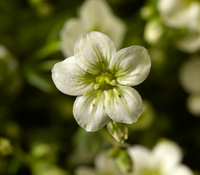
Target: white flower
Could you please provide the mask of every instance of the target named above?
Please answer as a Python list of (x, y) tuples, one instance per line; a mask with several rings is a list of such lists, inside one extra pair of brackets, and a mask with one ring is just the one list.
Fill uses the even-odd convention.
[(75, 118), (79, 125), (88, 131), (94, 131), (98, 130), (107, 124), (110, 119), (118, 122), (131, 124), (137, 121), (142, 111), (142, 100), (137, 91), (129, 86), (134, 86), (139, 84), (145, 80), (150, 71), (151, 63), (147, 50), (141, 46), (132, 46), (121, 50), (117, 52), (113, 42), (108, 36), (98, 32), (87, 32), (80, 36), (75, 45), (74, 51), (74, 55), (55, 65), (52, 70), (52, 78), (57, 88), (62, 92), (69, 95), (78, 95), (74, 103), (73, 112)]
[(185, 0), (159, 0), (157, 6), (158, 10), (160, 13), (161, 18), (165, 25), (166, 25), (173, 28), (183, 28), (188, 27), (186, 28), (197, 30), (199, 31), (200, 30), (200, 26), (199, 22), (200, 18), (200, 6), (199, 2), (192, 0), (191, 1)]
[(115, 162), (114, 159), (109, 157), (106, 153), (107, 152), (102, 152), (96, 157), (95, 162), (95, 168), (96, 169), (85, 166), (78, 167), (75, 172), (75, 175), (122, 175), (121, 171), (120, 171)]
[(193, 173), (186, 165), (180, 164), (180, 162), (182, 158), (182, 153), (180, 148), (176, 143), (169, 141), (161, 141), (154, 147), (152, 151), (151, 151), (144, 147), (139, 145), (135, 145), (134, 147), (130, 147), (128, 151), (133, 160), (134, 167), (133, 169), (133, 173), (130, 174), (133, 175), (193, 175)]
[(180, 82), (183, 88), (190, 94), (187, 100), (187, 107), (191, 114), (195, 115), (196, 116), (200, 116), (200, 77), (200, 57), (196, 57), (186, 61), (182, 66), (180, 70), (179, 79), (180, 77)]
[(74, 52), (74, 46), (76, 41), (80, 35), (88, 31), (98, 31), (104, 33), (110, 37), (113, 41), (118, 49), (121, 45), (123, 41), (124, 35), (125, 37), (126, 27), (124, 23), (124, 22), (115, 16), (114, 15), (108, 4), (103, 0), (88, 0), (83, 3), (83, 4), (80, 9), (80, 19), (78, 18), (72, 18), (67, 20), (64, 25), (60, 32), (61, 44), (61, 49), (63, 53), (64, 56), (72, 56)]
[(144, 34), (144, 38), (147, 42), (151, 44), (155, 44), (158, 43), (158, 42), (161, 38), (164, 32), (164, 30), (162, 26), (158, 20), (149, 20), (146, 25), (145, 27)]

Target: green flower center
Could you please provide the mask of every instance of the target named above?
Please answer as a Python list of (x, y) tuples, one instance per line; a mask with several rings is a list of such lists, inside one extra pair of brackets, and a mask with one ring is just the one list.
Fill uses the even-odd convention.
[(96, 78), (96, 83), (94, 88), (96, 89), (100, 88), (102, 90), (108, 90), (113, 88), (114, 85), (115, 87), (116, 82), (114, 77), (113, 74), (112, 74), (109, 72), (103, 72), (98, 76)]

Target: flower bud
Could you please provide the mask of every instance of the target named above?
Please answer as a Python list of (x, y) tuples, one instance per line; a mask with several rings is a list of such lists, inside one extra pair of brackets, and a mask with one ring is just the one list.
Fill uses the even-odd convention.
[(107, 125), (108, 132), (112, 135), (113, 138), (119, 142), (123, 142), (122, 143), (127, 139), (128, 139), (128, 129), (126, 125), (127, 124), (121, 123), (119, 123), (115, 121), (110, 121)]
[(124, 173), (130, 173), (132, 170), (132, 161), (130, 157), (125, 150), (120, 150), (119, 154), (118, 155), (115, 160), (116, 160), (116, 162), (120, 170)]

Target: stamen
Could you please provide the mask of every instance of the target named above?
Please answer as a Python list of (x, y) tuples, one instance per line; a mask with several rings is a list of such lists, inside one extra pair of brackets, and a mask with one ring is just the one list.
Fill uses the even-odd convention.
[(94, 87), (95, 91), (96, 90), (100, 87), (100, 84), (95, 84)]
[(78, 83), (81, 81), (77, 80), (77, 84)]
[(116, 81), (114, 80), (113, 79), (110, 83), (110, 85), (115, 86), (116, 85)]
[(111, 67), (111, 71), (113, 74), (114, 69), (114, 65), (112, 65)]
[(105, 78), (106, 83), (109, 84), (110, 84), (110, 80), (107, 78)]
[(85, 96), (89, 93), (94, 89), (94, 87), (92, 88), (87, 92), (84, 92), (83, 95)]
[(125, 86), (130, 86), (130, 84), (128, 83), (124, 84), (117, 81), (117, 85), (118, 84)]
[(124, 72), (119, 74), (116, 74), (115, 77), (118, 77), (129, 73), (129, 71)]
[(103, 70), (105, 70), (104, 61), (102, 61)]
[(86, 70), (89, 71), (89, 69)]
[(120, 98), (121, 98), (121, 94), (119, 92), (116, 88), (114, 88)]
[(93, 103), (92, 106), (95, 107), (95, 103)]

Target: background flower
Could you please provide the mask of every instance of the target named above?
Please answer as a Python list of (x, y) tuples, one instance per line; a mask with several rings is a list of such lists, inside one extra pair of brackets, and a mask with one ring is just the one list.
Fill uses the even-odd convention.
[(132, 174), (135, 175), (146, 175), (150, 174), (157, 175), (186, 175), (193, 175), (193, 172), (186, 166), (180, 163), (182, 158), (182, 153), (180, 148), (176, 143), (169, 141), (164, 140), (166, 141), (161, 141), (156, 144), (152, 151), (150, 151), (146, 148), (142, 146), (138, 145), (136, 145), (128, 150), (131, 157), (132, 157), (134, 164), (134, 170)]
[(62, 51), (64, 56), (66, 57), (74, 55), (74, 47), (75, 43), (79, 36), (87, 31), (99, 31), (109, 36), (113, 41), (118, 49), (121, 47), (125, 34), (126, 30), (126, 26), (124, 22), (114, 15), (107, 2), (103, 0), (86, 0), (82, 5), (80, 9), (80, 19), (78, 18), (72, 18), (67, 20), (64, 25), (60, 32), (61, 44)]

